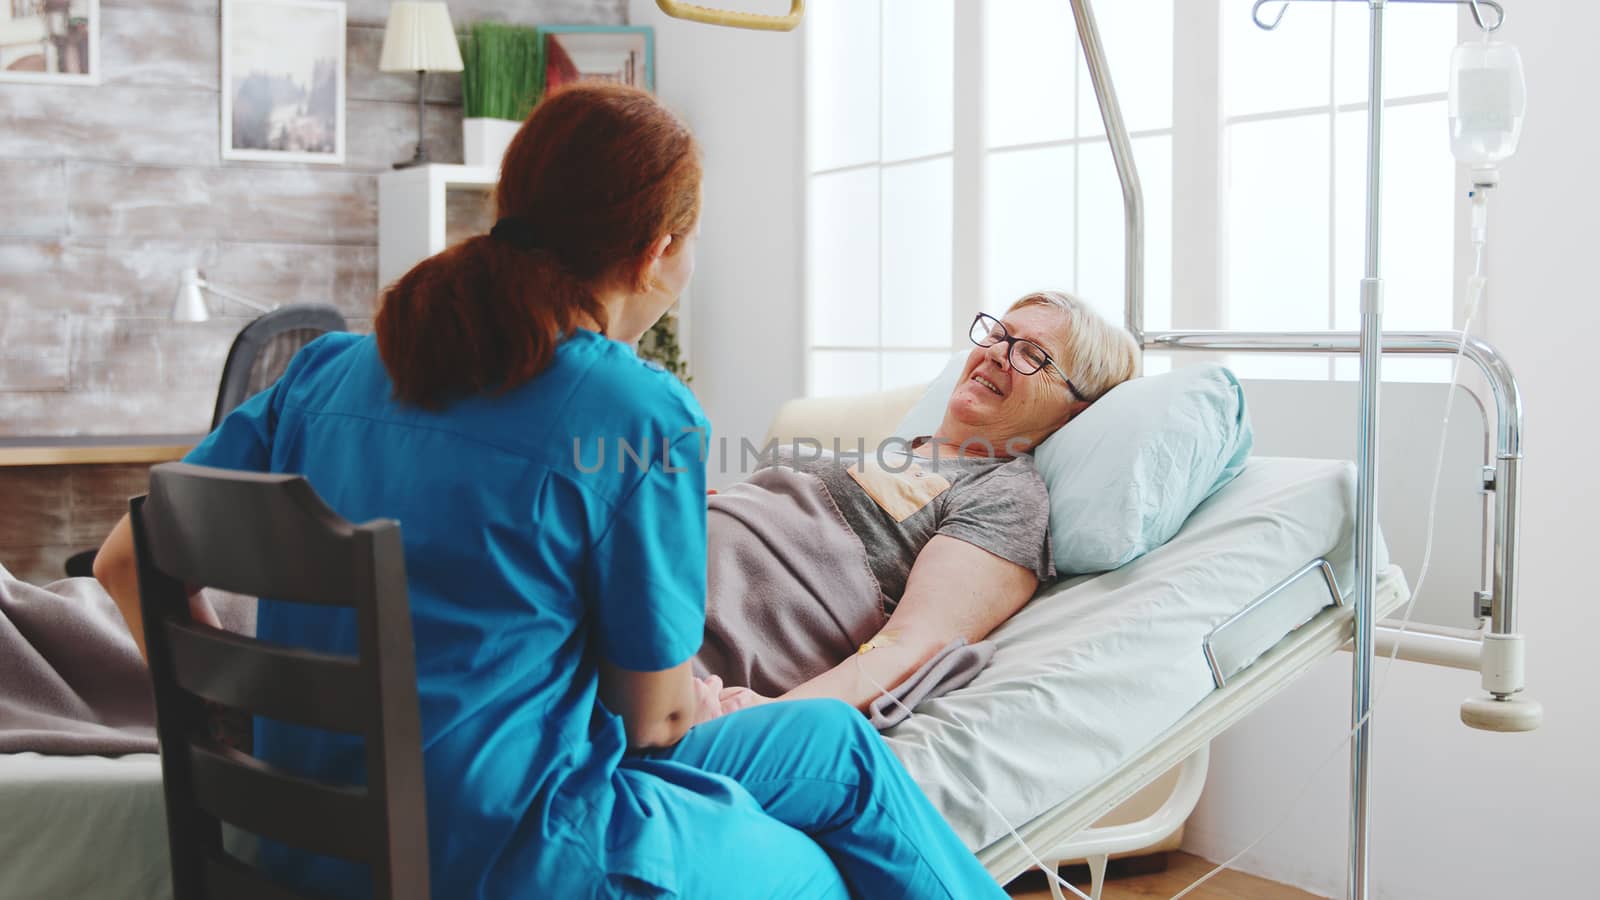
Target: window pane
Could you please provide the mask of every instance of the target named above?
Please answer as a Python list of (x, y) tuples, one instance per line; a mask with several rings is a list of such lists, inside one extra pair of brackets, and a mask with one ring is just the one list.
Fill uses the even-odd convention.
[(953, 0), (883, 0), (883, 62), (882, 159), (888, 161), (948, 152), (953, 148)]
[[(1451, 328), (1454, 321), (1455, 195), (1456, 164), (1448, 146), (1446, 101), (1389, 108), (1385, 110), (1381, 271), (1385, 284), (1385, 330), (1430, 330)], [(1365, 267), (1365, 189), (1366, 113), (1341, 113), (1336, 122), (1338, 151), (1335, 220), (1335, 328), (1358, 329), (1360, 313), (1360, 283)]]
[(930, 382), (941, 372), (953, 354), (953, 349), (927, 352), (886, 352), (882, 354), (882, 371), (881, 382), (883, 390)]
[(1256, 353), (1258, 354), (1229, 354), (1224, 363), (1241, 379), (1263, 379), (1328, 381), (1330, 360), (1322, 357)]
[(984, 131), (987, 147), (997, 147), (1070, 138), (1073, 133), (1077, 41), (1069, 4), (1060, 0), (1009, 0), (984, 3), (983, 50)]
[[(1134, 131), (1168, 128), (1173, 124), (1173, 0), (1114, 0), (1094, 7), (1109, 66), (1128, 129)], [(1090, 76), (1079, 51), (1078, 99), (1078, 134), (1085, 136), (1105, 134), (1105, 130)]]
[(986, 160), (985, 181), (984, 294), (980, 308), (998, 314), (1024, 293), (1044, 289), (1072, 290), (1074, 285), (1074, 209), (1073, 172), (1075, 149), (1071, 146), (989, 153)]
[[(1457, 42), (1457, 9), (1452, 5), (1388, 4), (1384, 16), (1385, 67), (1383, 72), (1385, 97), (1390, 98), (1447, 92), (1451, 53)], [(1338, 104), (1365, 102), (1368, 92), (1369, 11), (1363, 4), (1335, 4), (1335, 83)]]
[(945, 158), (887, 167), (882, 170), (883, 202), (882, 315), (880, 331), (884, 345), (941, 347), (950, 343), (952, 335), (952, 160)]
[(879, 170), (872, 168), (814, 176), (810, 180), (807, 224), (808, 242), (807, 301), (810, 315), (812, 345), (853, 346), (877, 346), (879, 337)]
[[(1257, 28), (1252, 19), (1253, 0), (1222, 0), (1224, 112), (1228, 117), (1328, 105), (1330, 90), (1331, 9), (1309, 4), (1291, 4), (1278, 28), (1269, 32)], [(1262, 9), (1263, 20), (1269, 22), (1281, 5), (1269, 4)]]
[(811, 351), (808, 380), (808, 396), (836, 396), (871, 392), (879, 389), (879, 353), (874, 350), (862, 351)]
[[(1329, 116), (1312, 116), (1236, 124), (1226, 128), (1230, 180), (1226, 196), (1227, 271), (1225, 316), (1228, 328), (1249, 330), (1326, 329), (1329, 325), (1328, 300), (1329, 266)], [(1293, 7), (1291, 13), (1304, 12), (1304, 7)]]
[[(1075, 292), (1113, 323), (1124, 323), (1125, 261), (1125, 216), (1121, 188), (1108, 144), (1098, 143), (1079, 148), (1078, 266)], [(1134, 140), (1134, 151), (1143, 189), (1145, 205), (1145, 291), (1146, 327), (1157, 331), (1170, 327), (1172, 301), (1172, 138), (1165, 135)]]
[(805, 30), (808, 161), (811, 171), (820, 171), (879, 159), (880, 15), (878, 0), (815, 0), (807, 5)]

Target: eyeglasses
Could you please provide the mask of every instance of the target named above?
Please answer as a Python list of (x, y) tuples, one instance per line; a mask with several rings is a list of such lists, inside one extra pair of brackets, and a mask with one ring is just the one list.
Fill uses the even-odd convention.
[(1047, 366), (1054, 370), (1062, 379), (1071, 395), (1080, 402), (1089, 402), (1086, 398), (1040, 345), (1030, 340), (1011, 336), (1002, 321), (980, 312), (973, 321), (969, 334), (970, 339), (979, 347), (990, 347), (1002, 342), (1008, 343), (1007, 358), (1012, 369), (1022, 375), (1033, 375)]

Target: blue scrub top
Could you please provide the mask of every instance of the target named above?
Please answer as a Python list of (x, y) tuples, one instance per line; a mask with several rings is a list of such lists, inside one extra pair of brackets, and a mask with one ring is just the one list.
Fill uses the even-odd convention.
[[(696, 400), (677, 379), (637, 357), (632, 348), (585, 329), (560, 344), (547, 371), (508, 393), (467, 398), (438, 413), (397, 404), (373, 337), (331, 333), (303, 348), (276, 385), (244, 403), (186, 459), (224, 468), (301, 473), (336, 512), (355, 523), (383, 516), (400, 521), (404, 543), (423, 733), (433, 893), (440, 897), (592, 896), (633, 878), (671, 889), (674, 863), (665, 783), (675, 779), (670, 765), (624, 759), (624, 724), (597, 700), (599, 658), (638, 672), (681, 665), (700, 647), (704, 622), (706, 519), (704, 456), (709, 426)], [(364, 783), (361, 739), (258, 719), (255, 752), (267, 761), (308, 776)], [(357, 632), (352, 612), (263, 600), (257, 630), (264, 640), (321, 651), (353, 653)], [(264, 845), (263, 863), (307, 887), (354, 897), (371, 891), (364, 867)]]

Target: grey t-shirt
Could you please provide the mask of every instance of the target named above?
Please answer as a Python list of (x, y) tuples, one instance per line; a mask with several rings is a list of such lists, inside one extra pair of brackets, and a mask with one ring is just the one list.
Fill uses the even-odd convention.
[(830, 453), (782, 447), (766, 464), (790, 467), (821, 480), (849, 527), (861, 539), (888, 612), (901, 600), (915, 558), (935, 535), (943, 534), (971, 544), (1034, 572), (1042, 582), (1055, 576), (1049, 541), (1049, 504), (1045, 486), (1028, 454), (1008, 459), (958, 456), (951, 450), (932, 458), (912, 454), (904, 445), (891, 444), (880, 451)]

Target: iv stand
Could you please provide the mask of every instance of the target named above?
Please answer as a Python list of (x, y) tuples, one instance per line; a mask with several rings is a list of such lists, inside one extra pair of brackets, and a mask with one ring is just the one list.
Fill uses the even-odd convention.
[(1349, 900), (1365, 900), (1369, 890), (1370, 828), (1369, 806), (1371, 679), (1374, 660), (1374, 607), (1377, 577), (1375, 565), (1376, 506), (1382, 341), (1383, 283), (1380, 273), (1381, 165), (1383, 107), (1383, 19), (1386, 0), (1370, 0), (1370, 18), (1365, 272), (1361, 289), (1360, 370), (1361, 393), (1359, 427), (1356, 569), (1358, 581), (1352, 673), (1352, 721), (1356, 727), (1351, 749), (1349, 856), (1346, 893)]
[[(1357, 594), (1354, 612), (1351, 719), (1354, 731), (1350, 759), (1350, 810), (1346, 898), (1350, 900), (1367, 900), (1369, 889), (1370, 829), (1369, 789), (1371, 734), (1372, 673), (1375, 654), (1374, 620), (1377, 574), (1375, 566), (1376, 508), (1384, 282), (1380, 275), (1383, 94), (1383, 25), (1386, 0), (1366, 0), (1370, 10), (1365, 268), (1361, 286), (1361, 323), (1359, 339), (1360, 381), (1358, 444), (1357, 512), (1355, 525)], [(1269, 0), (1258, 0), (1251, 13), (1257, 26), (1269, 31), (1278, 26), (1291, 0), (1283, 0), (1278, 16), (1269, 24), (1260, 18), (1260, 10)], [(1476, 15), (1478, 0), (1462, 0), (1472, 3)]]
[[(1346, 897), (1350, 900), (1367, 900), (1369, 887), (1370, 834), (1369, 781), (1370, 776), (1372, 680), (1374, 657), (1374, 604), (1378, 574), (1375, 567), (1376, 507), (1384, 284), (1380, 273), (1383, 97), (1383, 31), (1386, 0), (1367, 0), (1370, 12), (1365, 272), (1361, 283), (1360, 376), (1356, 542), (1357, 601), (1355, 605), (1351, 716), (1354, 733), (1351, 747), (1349, 845)], [(1492, 0), (1394, 0), (1398, 2), (1442, 2), (1469, 5), (1480, 29), (1496, 31), (1504, 21), (1504, 10)], [(1274, 0), (1257, 0), (1251, 12), (1256, 25), (1269, 31), (1278, 26), (1289, 3), (1305, 0), (1275, 0), (1283, 5), (1270, 25), (1260, 17), (1261, 7)], [(1482, 15), (1482, 6), (1493, 8), (1499, 17), (1491, 26)]]

